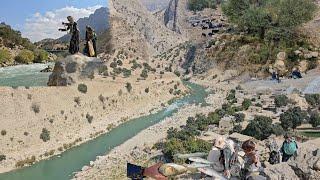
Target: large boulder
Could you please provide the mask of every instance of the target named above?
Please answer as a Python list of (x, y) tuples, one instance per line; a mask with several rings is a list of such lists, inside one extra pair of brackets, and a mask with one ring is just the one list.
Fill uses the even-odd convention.
[(47, 84), (49, 86), (64, 86), (71, 85), (77, 82), (77, 80), (82, 79), (91, 79), (94, 77), (94, 73), (97, 69), (103, 65), (103, 63), (100, 59), (94, 58), (90, 58), (83, 55), (73, 55), (65, 58), (56, 62), (52, 73), (49, 77), (49, 80)]
[(286, 163), (282, 163), (280, 164), (272, 165), (268, 165), (264, 170), (265, 175), (269, 178), (267, 179), (276, 180), (296, 180), (300, 178), (295, 174), (295, 173), (291, 167)]
[(299, 68), (300, 72), (304, 72), (303, 73), (307, 71), (308, 69), (308, 61), (306, 60), (304, 60), (299, 63)]
[(273, 66), (273, 69), (277, 70), (278, 74), (283, 75), (288, 72), (285, 62), (286, 62), (287, 56), (286, 52), (280, 52), (277, 54), (277, 58)]

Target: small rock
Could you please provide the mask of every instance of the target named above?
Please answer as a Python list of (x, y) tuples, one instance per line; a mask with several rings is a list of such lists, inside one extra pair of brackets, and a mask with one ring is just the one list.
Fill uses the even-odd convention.
[(315, 162), (314, 166), (314, 170), (320, 171), (320, 159), (319, 159)]
[(85, 166), (80, 170), (82, 171), (86, 171), (90, 169), (90, 167), (89, 166)]
[(94, 162), (92, 161), (90, 161), (90, 166), (94, 166)]

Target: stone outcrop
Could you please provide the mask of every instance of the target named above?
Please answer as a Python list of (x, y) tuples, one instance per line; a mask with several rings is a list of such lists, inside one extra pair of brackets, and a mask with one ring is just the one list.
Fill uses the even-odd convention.
[(94, 77), (94, 73), (97, 69), (103, 65), (102, 61), (96, 58), (91, 58), (81, 55), (73, 55), (61, 60), (56, 62), (52, 73), (49, 78), (49, 80), (47, 84), (49, 86), (64, 86), (71, 85), (77, 82), (78, 80), (83, 79), (91, 79)]
[(284, 52), (280, 52), (279, 54), (278, 52), (277, 58), (274, 65), (274, 69), (276, 69), (280, 75), (282, 75), (286, 73), (288, 72), (286, 71), (288, 71), (286, 67), (285, 62), (287, 58), (287, 54)]
[(284, 163), (281, 164), (271, 165), (264, 169), (264, 172), (267, 177), (272, 180), (290, 180), (299, 179), (299, 178), (291, 168), (288, 164)]

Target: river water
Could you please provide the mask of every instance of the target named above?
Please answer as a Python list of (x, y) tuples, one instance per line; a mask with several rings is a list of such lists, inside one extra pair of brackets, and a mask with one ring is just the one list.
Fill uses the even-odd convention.
[(54, 65), (53, 63), (50, 63), (46, 64), (40, 64), (22, 65), (12, 66), (0, 68), (0, 86), (7, 86), (14, 87), (23, 86), (27, 87), (36, 86), (46, 86), (47, 84), (50, 73), (43, 73), (39, 72), (43, 69), (44, 69), (50, 65)]
[(115, 147), (120, 145), (143, 130), (173, 115), (181, 107), (186, 104), (194, 104), (205, 103), (205, 98), (207, 93), (203, 87), (189, 82), (184, 83), (189, 86), (192, 92), (189, 95), (177, 100), (168, 107), (154, 114), (131, 120), (110, 131), (110, 132), (79, 146), (62, 153), (61, 156), (56, 156), (48, 160), (42, 161), (32, 166), (6, 173), (0, 175), (0, 180), (67, 180), (72, 178), (73, 172), (80, 171), (83, 166), (88, 165), (90, 161), (94, 161), (97, 156), (101, 156)]

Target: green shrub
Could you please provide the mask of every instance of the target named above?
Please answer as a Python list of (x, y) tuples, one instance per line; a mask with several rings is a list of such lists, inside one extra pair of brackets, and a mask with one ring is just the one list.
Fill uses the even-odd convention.
[(243, 134), (254, 137), (255, 138), (259, 140), (263, 140), (268, 138), (273, 132), (272, 126), (273, 127), (272, 123), (272, 119), (268, 117), (264, 116), (256, 116), (248, 125), (242, 132), (242, 134)]
[(216, 0), (188, 0), (188, 9), (192, 11), (200, 11), (204, 9), (205, 8), (215, 8), (216, 6)]
[(118, 64), (116, 63), (118, 62), (114, 62), (110, 63), (110, 65), (111, 68), (116, 68)]
[(242, 131), (242, 126), (239, 124), (238, 124), (234, 126), (230, 133), (230, 134), (235, 133), (241, 133)]
[(79, 84), (78, 87), (78, 91), (85, 94), (86, 92), (87, 94), (87, 85), (83, 84)]
[(131, 75), (131, 70), (124, 68), (122, 70), (124, 78), (125, 77), (130, 77)]
[(249, 108), (252, 104), (251, 100), (249, 99), (244, 99), (243, 103), (242, 101), (242, 106), (244, 110), (248, 110)]
[(149, 87), (145, 89), (145, 93), (149, 93)]
[(0, 157), (0, 162), (6, 160), (6, 156), (1, 154)]
[(116, 62), (118, 66), (122, 66), (123, 64), (124, 63), (120, 60), (119, 60)]
[(281, 125), (285, 131), (286, 130), (290, 129), (295, 129), (302, 124), (303, 120), (307, 118), (307, 114), (304, 110), (303, 112), (300, 107), (295, 107), (287, 110), (287, 111), (280, 115), (280, 119)]
[(12, 58), (13, 58), (9, 50), (7, 49), (0, 49), (0, 63), (3, 63), (12, 62)]
[(34, 103), (33, 103), (31, 107), (31, 109), (35, 112), (33, 113), (37, 113), (36, 114), (40, 112), (40, 106), (38, 104)]
[(312, 112), (310, 116), (310, 125), (311, 123), (312, 127), (316, 127), (320, 126), (320, 117), (319, 113), (315, 112)]
[(231, 103), (233, 103), (237, 101), (236, 98), (236, 90), (232, 89), (228, 94), (227, 96), (227, 100)]
[(320, 105), (320, 94), (307, 94), (306, 93), (305, 98), (309, 105), (313, 106), (317, 106)]
[(278, 95), (274, 97), (274, 100), (276, 107), (280, 107), (287, 106), (287, 105), (289, 102), (289, 98), (285, 95)]
[(4, 136), (7, 134), (6, 130), (1, 130), (1, 135)]
[(141, 74), (139, 75), (143, 78), (146, 79), (148, 76), (148, 71), (145, 69), (143, 69)]
[(238, 123), (243, 122), (245, 118), (245, 114), (241, 113), (238, 113), (234, 115), (236, 123), (237, 122)]
[(126, 88), (129, 93), (132, 91), (132, 87), (131, 83), (126, 83)]
[(22, 50), (15, 58), (16, 61), (20, 63), (28, 64), (33, 62), (35, 58), (34, 53), (32, 51), (28, 50)]
[(19, 168), (24, 167), (26, 165), (31, 165), (35, 163), (36, 159), (36, 157), (34, 156), (30, 157), (32, 158), (28, 158), (24, 160), (18, 161), (15, 166)]
[(35, 50), (34, 53), (34, 62), (37, 63), (42, 63), (49, 60), (49, 53), (47, 51), (43, 50)]
[(177, 70), (175, 70), (174, 73), (176, 76), (180, 77), (181, 75), (179, 71)]
[(275, 136), (279, 136), (283, 135), (284, 131), (285, 132), (280, 123), (275, 123), (277, 124), (273, 124), (272, 128), (273, 134), (277, 135)]
[(40, 139), (41, 139), (45, 142), (49, 141), (50, 139), (50, 131), (48, 131), (45, 127), (44, 129), (43, 127), (42, 132), (40, 135)]
[(87, 113), (86, 116), (86, 118), (89, 124), (91, 124), (93, 120), (93, 116)]

